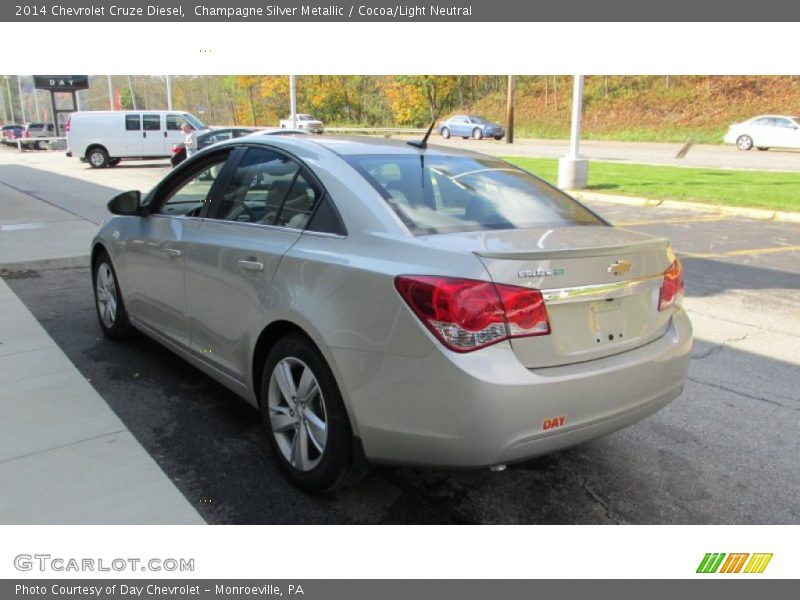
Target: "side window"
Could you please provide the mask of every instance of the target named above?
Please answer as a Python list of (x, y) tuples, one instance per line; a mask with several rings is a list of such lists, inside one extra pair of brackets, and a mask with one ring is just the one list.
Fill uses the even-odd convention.
[(752, 122), (753, 127), (754, 126), (766, 126), (770, 124), (769, 119), (767, 118), (759, 118)]
[(186, 119), (179, 115), (175, 114), (169, 114), (166, 118), (166, 126), (167, 130), (171, 131), (175, 131), (180, 130), (183, 124), (187, 123)]
[(132, 115), (130, 114), (125, 116), (125, 129), (128, 131), (139, 131), (141, 128), (141, 115)]
[(780, 127), (785, 128), (792, 128), (793, 126), (792, 122), (788, 119), (778, 118), (775, 119), (776, 123), (775, 124)]
[(204, 163), (200, 168), (196, 169), (176, 183), (166, 192), (167, 198), (153, 213), (174, 216), (198, 216), (204, 205), (210, 201), (209, 195), (216, 178), (220, 173), (228, 155), (217, 156)]
[(276, 223), (277, 225), (297, 229), (304, 229), (313, 211), (322, 196), (321, 191), (317, 185), (301, 172), (296, 177), (279, 211)]
[(143, 129), (146, 131), (159, 131), (161, 127), (160, 115), (146, 114), (143, 117)]
[(325, 195), (316, 211), (307, 226), (307, 230), (311, 231), (341, 235), (346, 235), (346, 230), (338, 214), (333, 205), (329, 196)]
[(241, 160), (226, 189), (218, 209), (215, 213), (215, 218), (232, 221), (273, 225), (276, 223), (284, 201), (300, 169), (299, 165), (290, 159), (270, 150), (250, 148)]

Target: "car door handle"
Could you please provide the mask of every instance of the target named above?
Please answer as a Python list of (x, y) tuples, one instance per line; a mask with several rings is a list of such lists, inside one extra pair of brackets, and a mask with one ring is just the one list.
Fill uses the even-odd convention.
[(165, 139), (168, 135), (167, 131), (165, 131), (163, 132)]
[(182, 251), (178, 249), (172, 248), (165, 248), (163, 251), (170, 257), (179, 257), (182, 255)]
[(264, 264), (256, 260), (239, 260), (238, 263), (239, 267), (243, 270), (252, 271), (264, 271)]

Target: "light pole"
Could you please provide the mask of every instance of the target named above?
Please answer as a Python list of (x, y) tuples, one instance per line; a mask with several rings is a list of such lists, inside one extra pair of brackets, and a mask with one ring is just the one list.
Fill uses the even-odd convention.
[(0, 102), (2, 102), (3, 118), (3, 122), (4, 124), (8, 123), (8, 116), (6, 102), (5, 93), (0, 86)]
[(172, 89), (171, 76), (166, 74), (167, 103), (167, 107), (169, 111), (173, 111), (172, 93)]
[(17, 76), (18, 82), (19, 99), (20, 105), (22, 122), (23, 126), (27, 120), (26, 117), (24, 105), (24, 101), (21, 83), (21, 76), (19, 75)]
[(587, 158), (580, 155), (579, 148), (582, 108), (582, 102), (584, 75), (575, 75), (573, 85), (572, 126), (571, 130), (570, 147), (568, 153), (559, 160), (558, 187), (564, 189), (581, 189), (587, 187), (589, 162)]
[(107, 74), (107, 82), (108, 88), (109, 102), (110, 110), (114, 111), (115, 107), (114, 104), (113, 89), (111, 76)]
[(13, 123), (16, 121), (14, 111), (9, 80), (9, 76), (5, 76), (7, 94), (8, 98), (8, 104), (11, 115), (11, 122)]
[(512, 144), (514, 139), (514, 114), (515, 92), (515, 77), (509, 74), (508, 79), (507, 102), (507, 116), (506, 139), (506, 143)]
[(291, 126), (292, 130), (297, 128), (296, 103), (296, 75), (290, 75), (290, 114)]

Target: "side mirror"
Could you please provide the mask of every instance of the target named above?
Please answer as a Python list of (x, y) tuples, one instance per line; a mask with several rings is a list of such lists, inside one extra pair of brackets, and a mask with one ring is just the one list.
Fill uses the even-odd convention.
[(137, 190), (133, 191), (127, 191), (119, 194), (111, 199), (107, 205), (109, 212), (115, 215), (132, 216), (137, 216), (141, 214), (141, 192)]

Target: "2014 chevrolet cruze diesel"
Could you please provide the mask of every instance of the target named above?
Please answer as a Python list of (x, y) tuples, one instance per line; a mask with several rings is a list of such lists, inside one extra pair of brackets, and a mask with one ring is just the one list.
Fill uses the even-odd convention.
[(137, 191), (120, 194), (108, 204), (114, 216), (102, 225), (91, 250), (97, 312), (103, 332), (116, 339), (133, 327), (150, 335), (260, 409), (278, 460), (293, 482), (310, 491), (330, 490), (351, 481), (370, 463), (398, 463), (447, 467), (495, 466), (544, 454), (617, 430), (658, 410), (679, 395), (686, 377), (692, 341), (691, 325), (681, 306), (684, 274), (667, 240), (613, 227), (572, 198), (511, 164), (476, 153), (366, 138), (255, 135), (212, 146), (178, 167), (143, 199)]

